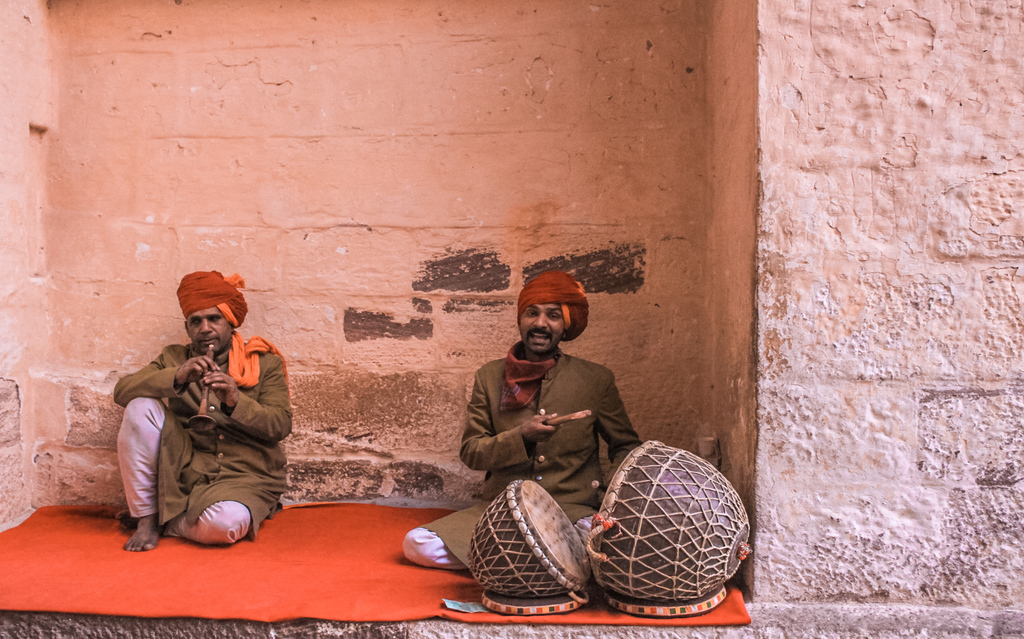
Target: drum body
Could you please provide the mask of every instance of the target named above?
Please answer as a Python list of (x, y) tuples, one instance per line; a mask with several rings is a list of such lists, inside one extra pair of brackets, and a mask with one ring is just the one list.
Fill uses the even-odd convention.
[(612, 591), (646, 602), (680, 602), (718, 596), (725, 581), (734, 574), (749, 550), (746, 544), (749, 531), (748, 518), (738, 495), (722, 474), (702, 459), (684, 450), (673, 448), (656, 441), (648, 441), (630, 453), (613, 476), (588, 543), (595, 577), (599, 584)]
[(475, 579), (488, 589), (501, 595), (528, 598), (582, 592), (590, 576), (590, 566), (584, 545), (573, 525), (554, 499), (538, 483), (519, 480), (510, 483), (504, 492), (495, 498), (478, 521), (474, 529), (469, 550), (469, 568)]

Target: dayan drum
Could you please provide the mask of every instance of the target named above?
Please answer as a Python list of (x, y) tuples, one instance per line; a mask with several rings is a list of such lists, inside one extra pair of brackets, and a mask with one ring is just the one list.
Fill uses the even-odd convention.
[(469, 549), (469, 568), (475, 579), (486, 588), (483, 602), (489, 609), (512, 614), (544, 614), (569, 611), (587, 602), (585, 587), (591, 573), (587, 553), (576, 529), (554, 499), (537, 482), (518, 480), (509, 484), (505, 490), (493, 500), (475, 525)]
[(595, 579), (606, 589), (610, 605), (626, 612), (649, 616), (687, 616), (705, 613), (725, 599), (724, 582), (734, 574), (751, 549), (747, 543), (749, 528), (747, 515), (736, 491), (713, 466), (691, 453), (649, 440), (629, 454), (613, 477), (585, 547), (591, 556)]

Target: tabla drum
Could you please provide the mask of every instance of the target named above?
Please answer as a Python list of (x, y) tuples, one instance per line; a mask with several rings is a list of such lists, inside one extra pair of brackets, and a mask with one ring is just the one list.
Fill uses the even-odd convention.
[(725, 599), (724, 582), (733, 575), (751, 549), (747, 544), (749, 525), (746, 512), (737, 493), (721, 473), (696, 455), (655, 441), (649, 441), (632, 451), (622, 463), (613, 477), (586, 544), (596, 581), (606, 589), (609, 603), (621, 611), (646, 616), (682, 617), (706, 613)]
[(510, 614), (547, 614), (572, 610), (587, 602), (585, 587), (591, 573), (586, 549), (574, 526), (553, 498), (537, 483), (527, 480), (518, 480), (509, 484), (505, 490), (492, 501), (474, 527), (469, 550), (469, 568), (475, 579), (485, 587), (483, 604), (492, 610)]

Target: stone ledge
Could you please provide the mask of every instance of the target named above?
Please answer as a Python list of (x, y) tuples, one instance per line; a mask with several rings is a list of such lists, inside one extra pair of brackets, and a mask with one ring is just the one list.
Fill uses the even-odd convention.
[(1024, 611), (988, 611), (960, 608), (870, 605), (813, 604), (748, 604), (753, 621), (750, 626), (679, 628), (633, 626), (593, 626), (468, 624), (438, 620), (377, 623), (348, 623), (307, 619), (270, 623), (241, 620), (216, 620), (189, 618), (154, 619), (129, 617), (0, 611), (0, 637), (4, 638), (149, 639), (235, 638), (300, 639), (338, 638), (345, 639), (426, 639), (496, 637), (507, 639), (538, 639), (552, 637), (575, 639), (609, 636), (624, 639), (665, 639), (680, 637), (735, 639), (748, 637), (796, 639), (826, 637), (833, 639), (868, 637), (884, 639), (902, 637), (955, 639), (976, 637), (1006, 639), (1024, 637)]

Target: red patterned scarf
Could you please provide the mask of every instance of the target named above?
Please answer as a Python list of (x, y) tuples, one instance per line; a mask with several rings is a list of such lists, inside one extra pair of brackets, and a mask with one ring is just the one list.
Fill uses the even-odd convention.
[(542, 380), (546, 373), (556, 365), (560, 352), (551, 359), (540, 362), (536, 362), (520, 359), (516, 356), (516, 350), (521, 342), (513, 346), (507, 354), (504, 364), (499, 407), (499, 411), (509, 411), (521, 409), (529, 405), (534, 399), (541, 387)]

